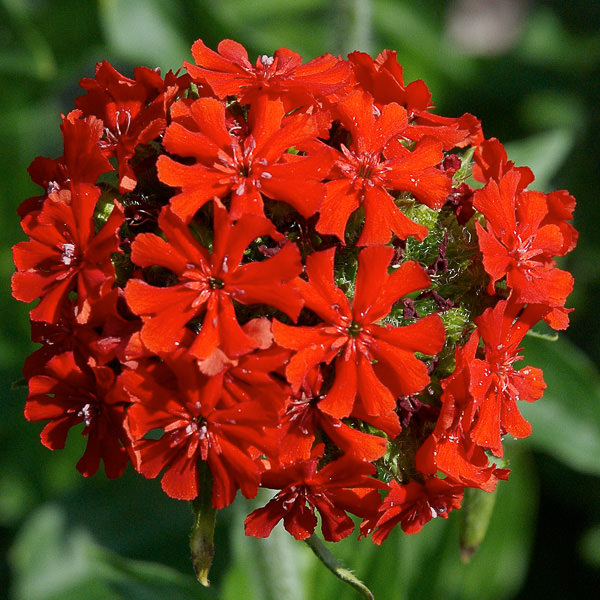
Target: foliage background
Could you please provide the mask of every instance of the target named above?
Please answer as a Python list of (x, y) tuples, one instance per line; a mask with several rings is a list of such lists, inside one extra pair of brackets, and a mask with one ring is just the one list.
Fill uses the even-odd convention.
[(529, 439), (510, 444), (511, 482), (501, 486), (487, 538), (469, 566), (460, 563), (457, 550), (460, 512), (445, 521), (433, 521), (417, 536), (392, 535), (380, 548), (351, 538), (332, 548), (382, 598), (542, 598), (585, 597), (596, 591), (600, 571), (600, 382), (596, 368), (600, 357), (598, 308), (600, 247), (597, 201), (600, 143), (600, 3), (583, 0), (413, 1), (375, 0), (218, 0), (0, 0), (0, 220), (4, 237), (0, 255), (2, 282), (0, 341), (1, 414), (0, 427), (0, 594), (12, 600), (241, 598), (307, 600), (354, 596), (321, 567), (307, 549), (281, 531), (265, 541), (245, 539), (241, 521), (251, 506), (239, 501), (219, 515), (213, 586), (205, 591), (192, 580), (186, 541), (192, 518), (187, 504), (167, 499), (157, 484), (130, 473), (111, 483), (101, 475), (85, 481), (74, 468), (84, 440), (73, 432), (64, 451), (51, 453), (39, 444), (40, 425), (27, 423), (21, 414), (26, 391), (11, 388), (32, 345), (28, 340), (28, 308), (10, 299), (11, 246), (22, 238), (15, 211), (20, 201), (39, 192), (25, 171), (35, 155), (60, 156), (59, 115), (73, 109), (79, 78), (93, 75), (95, 62), (106, 59), (128, 76), (137, 64), (176, 69), (189, 55), (190, 44), (200, 36), (213, 49), (221, 38), (229, 37), (244, 43), (252, 57), (288, 45), (307, 60), (328, 51), (345, 54), (355, 48), (375, 53), (384, 48), (397, 49), (407, 82), (421, 77), (429, 86), (439, 113), (453, 117), (469, 111), (482, 119), (486, 136), (496, 136), (508, 145), (510, 158), (533, 167), (539, 190), (566, 188), (577, 197), (576, 226), (581, 233), (579, 246), (565, 264), (576, 276), (571, 329), (555, 343), (527, 339), (527, 362), (543, 368), (550, 390), (536, 405), (524, 407), (535, 432)]

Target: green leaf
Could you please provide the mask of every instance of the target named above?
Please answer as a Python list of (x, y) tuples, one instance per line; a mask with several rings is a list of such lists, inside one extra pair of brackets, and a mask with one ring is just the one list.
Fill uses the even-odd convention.
[(573, 128), (568, 129), (564, 128), (541, 133), (519, 141), (505, 144), (509, 160), (513, 161), (518, 166), (526, 165), (531, 168), (535, 176), (535, 181), (528, 188), (543, 191), (548, 189), (554, 176), (559, 170), (574, 146), (576, 136), (576, 132)]
[(499, 600), (513, 597), (524, 581), (528, 568), (529, 558), (532, 548), (535, 516), (537, 508), (537, 483), (529, 451), (521, 451), (517, 444), (510, 443), (505, 446), (506, 456), (510, 463), (511, 473), (508, 482), (499, 482), (497, 492), (498, 496), (486, 536), (478, 550), (467, 565), (460, 562), (457, 544), (459, 514), (450, 515), (451, 525), (445, 538), (443, 550), (436, 561), (429, 561), (430, 574), (425, 567), (425, 579), (418, 584), (426, 589), (424, 594), (417, 594), (418, 587), (409, 597), (413, 600), (417, 598), (439, 598), (463, 600)]
[(577, 471), (596, 475), (600, 474), (600, 376), (596, 368), (587, 356), (566, 338), (562, 335), (555, 343), (529, 337), (524, 340), (524, 353), (526, 363), (543, 369), (547, 388), (543, 398), (533, 403), (518, 403), (522, 414), (532, 425), (533, 433), (527, 441), (533, 446), (548, 453)]
[(101, 20), (109, 46), (118, 54), (130, 62), (137, 63), (153, 68), (157, 66), (161, 68), (163, 74), (170, 69), (176, 70), (181, 67), (183, 60), (191, 59), (188, 41), (177, 31), (168, 8), (169, 4), (155, 0), (101, 0), (99, 4)]
[(185, 576), (171, 568), (148, 562), (125, 559), (98, 545), (87, 531), (81, 528), (69, 528), (65, 511), (59, 506), (46, 504), (39, 508), (21, 528), (10, 551), (10, 562), (13, 569), (14, 581), (12, 597), (16, 600), (95, 600), (150, 600), (157, 597), (163, 600), (187, 600), (216, 597), (214, 592), (203, 590), (191, 576)]
[(40, 80), (50, 80), (57, 76), (57, 63), (51, 47), (47, 43), (42, 33), (32, 22), (31, 13), (35, 8), (30, 3), (11, 0), (1, 0), (0, 5), (2, 11), (1, 15), (4, 22), (8, 21), (9, 27), (12, 35), (8, 37), (9, 46), (0, 48), (0, 72), (8, 73), (19, 76), (23, 73)]
[[(378, 548), (369, 539), (357, 541), (355, 536), (328, 545), (329, 549), (371, 589), (376, 600), (430, 600), (434, 598), (469, 600), (497, 600), (511, 597), (519, 588), (526, 574), (532, 540), (534, 516), (537, 500), (536, 480), (532, 473), (529, 454), (514, 446), (508, 453), (513, 471), (508, 482), (500, 482), (497, 501), (486, 537), (468, 565), (461, 562), (458, 531), (461, 517), (458, 511), (451, 513), (448, 520), (436, 519), (426, 524), (417, 535), (406, 536), (398, 526)], [(319, 562), (313, 562), (307, 574), (309, 600), (327, 600), (331, 598), (358, 598), (357, 594), (351, 595), (344, 584), (331, 576)]]
[(581, 553), (586, 561), (591, 565), (597, 568), (600, 568), (600, 525), (596, 525), (586, 531), (579, 544)]
[[(308, 600), (314, 598), (305, 593), (306, 568), (314, 561), (319, 562), (305, 545), (297, 541), (279, 524), (266, 539), (262, 539), (244, 536), (243, 522), (246, 515), (254, 509), (267, 503), (272, 495), (265, 490), (260, 490), (257, 498), (252, 501), (246, 501), (240, 498), (233, 504), (234, 514), (232, 533), (233, 560), (224, 582), (221, 600), (239, 600), (243, 598), (249, 600)], [(335, 579), (329, 572), (328, 577)]]

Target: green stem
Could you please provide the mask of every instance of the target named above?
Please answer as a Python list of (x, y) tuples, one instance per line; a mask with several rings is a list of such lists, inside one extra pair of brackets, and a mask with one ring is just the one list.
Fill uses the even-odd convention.
[(198, 497), (192, 501), (192, 508), (194, 516), (194, 521), (190, 537), (190, 547), (194, 571), (199, 582), (206, 587), (210, 585), (208, 576), (214, 553), (214, 533), (217, 511), (212, 505), (211, 499), (212, 493), (212, 479), (210, 471), (206, 462), (200, 460), (198, 465), (200, 484), (200, 492)]
[(533, 330), (529, 330), (526, 332), (526, 336), (527, 336), (551, 342), (554, 342), (558, 340), (559, 336), (557, 332), (550, 333), (546, 333), (538, 332)]
[(369, 600), (374, 600), (374, 597), (370, 590), (349, 570), (342, 566), (340, 562), (335, 557), (327, 548), (321, 539), (317, 535), (313, 534), (312, 536), (304, 540), (316, 555), (327, 568), (342, 581), (348, 584), (360, 593), (365, 598)]
[(360, 50), (372, 54), (372, 24), (371, 15), (372, 11), (371, 0), (334, 0), (332, 4), (333, 39), (333, 45), (336, 51), (343, 56), (355, 50)]

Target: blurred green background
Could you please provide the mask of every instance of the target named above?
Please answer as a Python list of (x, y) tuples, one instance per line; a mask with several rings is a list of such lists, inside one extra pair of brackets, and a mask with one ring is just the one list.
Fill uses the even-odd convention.
[(368, 541), (346, 540), (332, 548), (368, 584), (379, 600), (434, 598), (487, 599), (518, 598), (585, 598), (596, 594), (600, 577), (600, 381), (596, 367), (600, 358), (598, 306), (600, 249), (598, 200), (600, 139), (600, 3), (591, 1), (463, 0), (448, 1), (264, 0), (0, 0), (0, 198), (3, 235), (0, 364), (2, 388), (0, 438), (0, 597), (21, 600), (203, 599), (310, 600), (357, 597), (322, 568), (308, 550), (279, 529), (267, 540), (244, 539), (242, 521), (251, 504), (238, 501), (219, 515), (213, 586), (206, 591), (193, 581), (186, 545), (192, 517), (188, 505), (164, 497), (157, 481), (148, 481), (128, 471), (122, 479), (110, 482), (101, 475), (85, 481), (73, 467), (82, 450), (82, 437), (73, 432), (64, 451), (50, 452), (39, 444), (40, 424), (27, 424), (22, 415), (25, 390), (11, 388), (32, 345), (28, 340), (28, 307), (10, 299), (11, 246), (23, 238), (15, 211), (20, 201), (40, 191), (28, 178), (26, 167), (36, 155), (61, 156), (60, 116), (73, 108), (80, 78), (93, 76), (95, 62), (106, 59), (128, 76), (137, 65), (175, 69), (191, 58), (189, 47), (198, 37), (214, 48), (221, 38), (235, 38), (248, 48), (251, 58), (287, 45), (308, 60), (325, 52), (397, 50), (407, 81), (423, 78), (431, 89), (438, 113), (452, 117), (469, 111), (482, 119), (486, 137), (496, 136), (506, 144), (513, 161), (531, 166), (537, 177), (534, 187), (544, 190), (567, 188), (578, 200), (575, 223), (581, 234), (578, 249), (564, 262), (578, 282), (568, 305), (575, 307), (571, 328), (555, 342), (527, 339), (526, 362), (543, 368), (549, 388), (544, 399), (523, 409), (535, 432), (529, 439), (507, 444), (513, 472), (509, 484), (501, 484), (489, 534), (469, 566), (458, 560), (459, 512), (428, 524), (420, 535), (408, 537), (396, 532), (378, 549)]

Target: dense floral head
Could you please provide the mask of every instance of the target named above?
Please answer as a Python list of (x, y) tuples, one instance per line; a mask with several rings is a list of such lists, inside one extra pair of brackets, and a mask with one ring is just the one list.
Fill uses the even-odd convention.
[(547, 194), (529, 189), (534, 174), (510, 162), (499, 140), (484, 138), (479, 121), (469, 113), (456, 118), (438, 116), (423, 80), (406, 84), (395, 51), (384, 51), (375, 59), (356, 51), (345, 60), (328, 54), (307, 62), (286, 47), (252, 61), (240, 43), (225, 39), (214, 52), (198, 39), (184, 75), (137, 67), (131, 80), (103, 61), (92, 78), (83, 78), (75, 110), (62, 119), (63, 155), (55, 160), (39, 156), (30, 167), (31, 178), (44, 189), (19, 207), (26, 240), (14, 246), (13, 294), (19, 301), (40, 301), (31, 311), (32, 335), (42, 346), (26, 363), (29, 389), (24, 415), (31, 421), (46, 421), (41, 441), (51, 449), (63, 448), (69, 428), (82, 422), (89, 443), (78, 467), (87, 477), (103, 463), (109, 477), (119, 477), (128, 461), (146, 478), (162, 477), (162, 489), (173, 498), (192, 500), (207, 493), (215, 510), (229, 505), (238, 493), (253, 498), (260, 487), (275, 489), (273, 500), (247, 517), (246, 534), (265, 537), (280, 519), (296, 539), (312, 535), (319, 513), (324, 538), (335, 542), (355, 530), (351, 514), (362, 519), (361, 534), (380, 544), (396, 524), (412, 535), (429, 520), (459, 507), (465, 487), (491, 492), (509, 472), (498, 464), (505, 436), (526, 437), (532, 429), (519, 412), (519, 402), (539, 400), (546, 386), (539, 368), (519, 365), (522, 339), (542, 319), (555, 330), (567, 327), (573, 278), (555, 262), (575, 247), (578, 235), (569, 222), (576, 202), (565, 190)]

